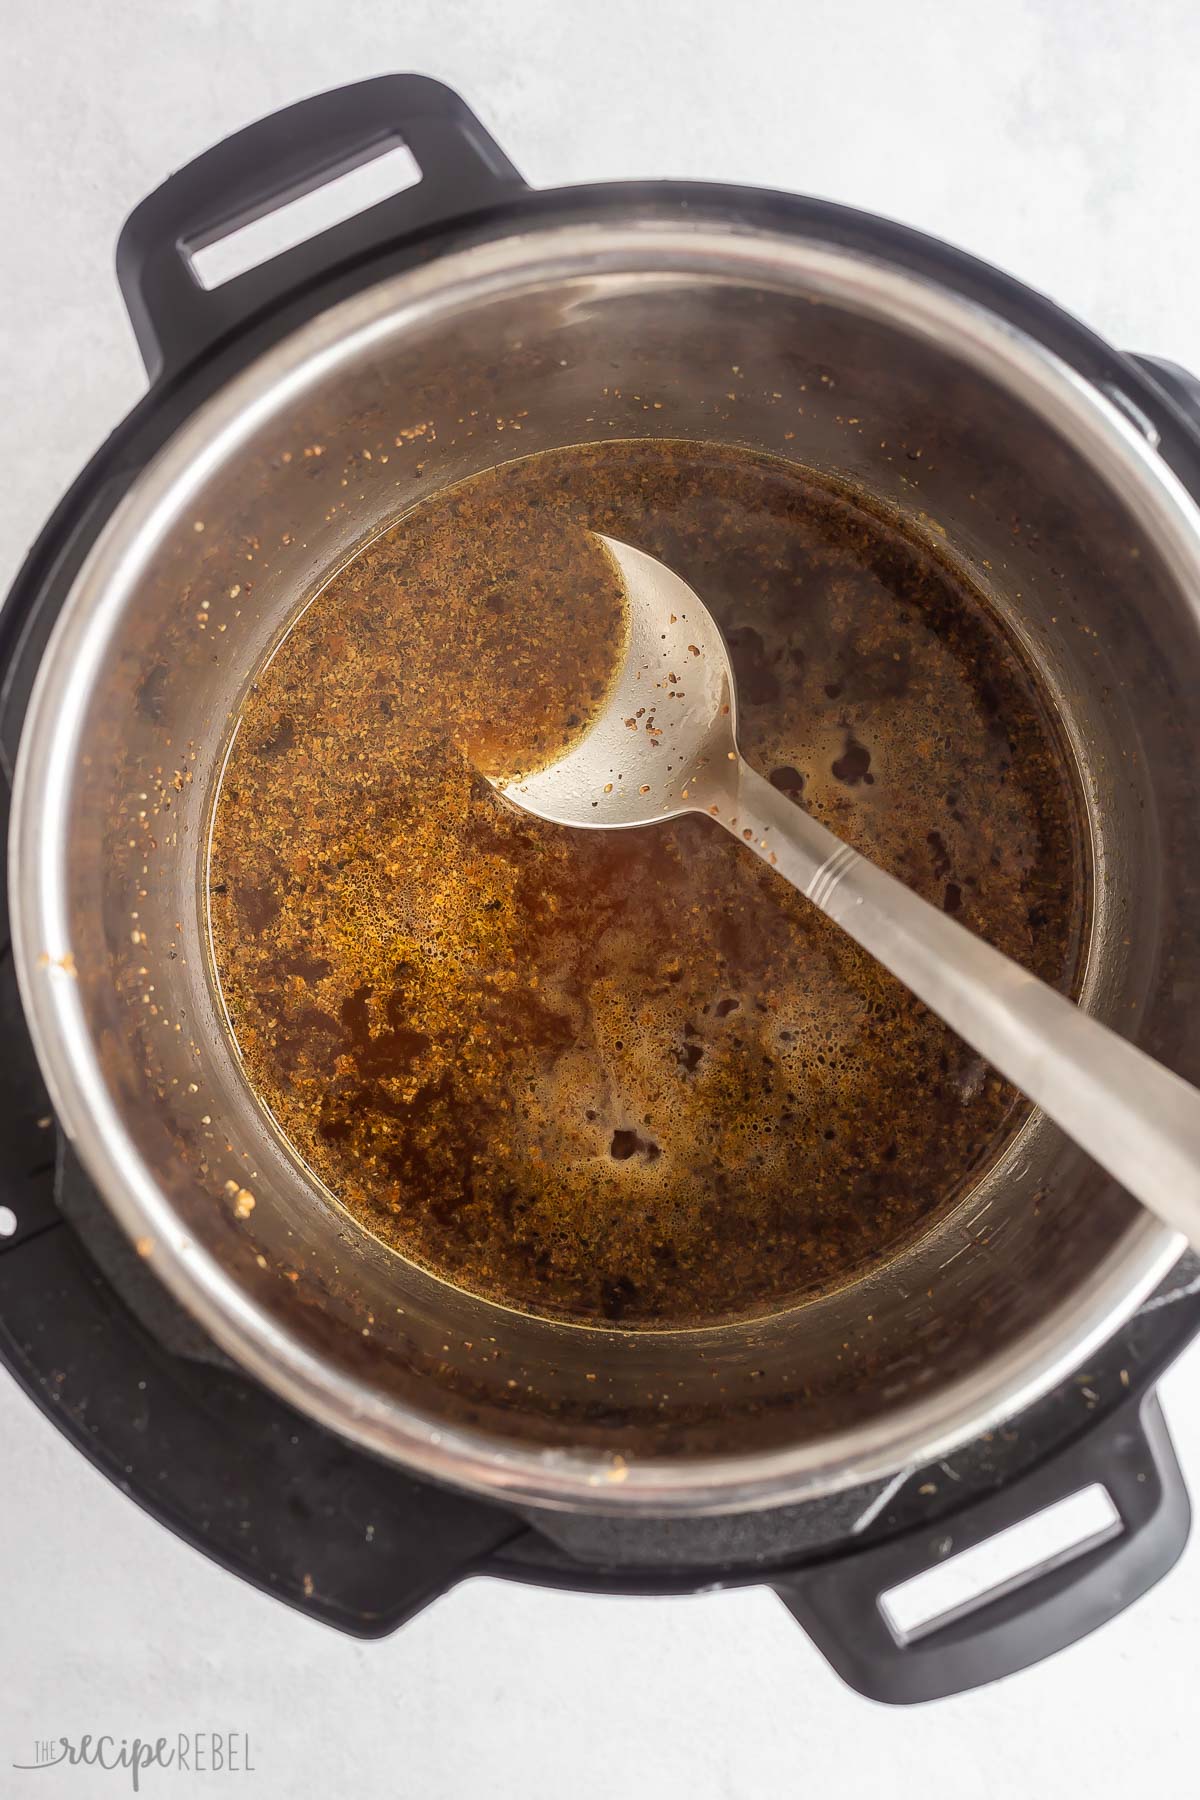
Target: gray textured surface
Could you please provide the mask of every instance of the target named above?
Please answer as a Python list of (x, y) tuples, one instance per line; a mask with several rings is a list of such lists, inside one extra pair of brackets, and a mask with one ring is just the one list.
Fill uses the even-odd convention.
[[(140, 371), (111, 277), (111, 247), (124, 213), (168, 169), (256, 115), (310, 90), (392, 68), (422, 69), (460, 87), (534, 183), (673, 174), (795, 187), (890, 213), (981, 253), (1054, 295), (1118, 341), (1200, 366), (1194, 172), (1200, 165), (1200, 14), (1190, 0), (1160, 0), (1143, 16), (1109, 3), (886, 3), (648, 0), (342, 0), (193, 0), (178, 8), (134, 0), (107, 9), (49, 0), (7, 17), (0, 55), (0, 119), (1, 583), (75, 469), (141, 390)], [(273, 1797), (551, 1800), (628, 1794), (742, 1800), (815, 1791), (982, 1800), (1025, 1793), (1124, 1796), (1133, 1778), (1172, 1797), (1194, 1786), (1189, 1745), (1200, 1612), (1200, 1549), (1134, 1611), (1068, 1655), (986, 1693), (897, 1716), (845, 1692), (770, 1595), (750, 1591), (677, 1601), (595, 1600), (476, 1582), (443, 1601), (393, 1640), (370, 1647), (344, 1641), (247, 1590), (169, 1537), (77, 1459), (6, 1380), (0, 1385), (0, 1794), (96, 1799), (128, 1790), (127, 1776), (70, 1771), (12, 1774), (39, 1735), (246, 1729), (258, 1772), (240, 1786)], [(1184, 1464), (1200, 1485), (1200, 1358), (1193, 1352), (1164, 1385)], [(147, 1794), (222, 1793), (234, 1778), (147, 1775)]]

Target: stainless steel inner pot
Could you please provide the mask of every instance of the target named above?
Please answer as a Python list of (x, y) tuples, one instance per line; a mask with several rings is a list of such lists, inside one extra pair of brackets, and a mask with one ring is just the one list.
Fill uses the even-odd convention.
[[(525, 1317), (464, 1295), (412, 1267), (365, 1235), (296, 1161), (247, 1090), (210, 975), (203, 890), (208, 812), (233, 716), (259, 662), (315, 587), (362, 541), (428, 494), (500, 461), (566, 443), (651, 435), (708, 439), (763, 449), (851, 481), (937, 537), (991, 594), (1058, 704), (1090, 822), (1096, 904), (1084, 989), (1088, 1006), (1192, 1078), (1198, 1078), (1195, 799), (1200, 736), (1200, 516), (1138, 423), (1032, 339), (948, 289), (831, 243), (713, 220), (679, 221), (643, 204), (632, 213), (478, 241), (362, 291), (299, 328), (233, 378), (181, 426), (117, 508), (80, 572), (43, 661), (20, 748), (12, 842), (14, 940), (24, 1000), (55, 1103), (86, 1167), (149, 1263), (235, 1358), (302, 1409), (385, 1456), (454, 1483), (539, 1504), (594, 1511), (713, 1512), (793, 1501), (926, 1461), (1006, 1416), (1070, 1372), (1146, 1295), (1182, 1247), (1037, 1115), (946, 1222), (887, 1268), (841, 1293), (754, 1324), (679, 1333), (584, 1329)], [(235, 1218), (226, 1183), (254, 1193), (251, 1217)]]

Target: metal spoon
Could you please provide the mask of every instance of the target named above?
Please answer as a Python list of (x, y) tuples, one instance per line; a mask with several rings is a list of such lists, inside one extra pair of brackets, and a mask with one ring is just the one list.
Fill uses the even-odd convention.
[(736, 750), (737, 704), (729, 653), (713, 618), (689, 586), (657, 560), (635, 548), (601, 536), (622, 577), (630, 610), (627, 652), (599, 718), (559, 760), (524, 776), (492, 783), (520, 807), (556, 823), (587, 828), (634, 827), (697, 812), (707, 814), (790, 882), (905, 984), (1145, 1205), (1200, 1248), (1200, 1093), (861, 856), (754, 771)]

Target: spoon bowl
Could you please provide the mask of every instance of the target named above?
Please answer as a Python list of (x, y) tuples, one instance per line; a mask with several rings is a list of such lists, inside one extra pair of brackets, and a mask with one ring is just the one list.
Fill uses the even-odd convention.
[(726, 765), (736, 762), (736, 694), (728, 650), (716, 621), (690, 587), (667, 567), (638, 548), (596, 534), (618, 569), (627, 597), (628, 623), (624, 651), (600, 712), (588, 731), (552, 764), (517, 776), (489, 777), (494, 787), (525, 810), (558, 824), (602, 829), (641, 826), (720, 804), (714, 797)]

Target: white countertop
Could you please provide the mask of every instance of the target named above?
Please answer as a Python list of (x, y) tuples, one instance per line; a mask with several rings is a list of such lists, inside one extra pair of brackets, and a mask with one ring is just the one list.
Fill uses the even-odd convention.
[[(141, 370), (112, 276), (112, 248), (123, 217), (172, 168), (249, 120), (316, 89), (399, 68), (432, 74), (459, 88), (534, 185), (671, 174), (808, 191), (897, 217), (974, 251), (1046, 291), (1118, 343), (1200, 367), (1200, 260), (1195, 173), (1200, 167), (1200, 11), (1191, 0), (1160, 0), (1140, 12), (1102, 0), (1017, 0), (1003, 8), (976, 0), (738, 0), (325, 0), (122, 0), (109, 7), (45, 0), (10, 10), (0, 47), (0, 588), (73, 474), (143, 390)], [(903, 1712), (872, 1706), (844, 1688), (770, 1593), (750, 1590), (679, 1600), (596, 1599), (472, 1581), (380, 1644), (356, 1644), (251, 1590), (172, 1537), (93, 1471), (0, 1373), (0, 1795), (93, 1800), (129, 1791), (128, 1775), (62, 1768), (17, 1775), (39, 1736), (249, 1732), (254, 1775), (145, 1774), (143, 1794), (251, 1792), (294, 1800), (351, 1794), (364, 1800), (611, 1800), (614, 1795), (723, 1800), (821, 1793), (905, 1797), (1126, 1796), (1132, 1784), (1173, 1797), (1195, 1788), (1191, 1719), (1200, 1635), (1200, 1544), (1153, 1593), (1082, 1645), (982, 1693)], [(1200, 1353), (1193, 1349), (1162, 1384), (1184, 1468), (1200, 1491)]]

